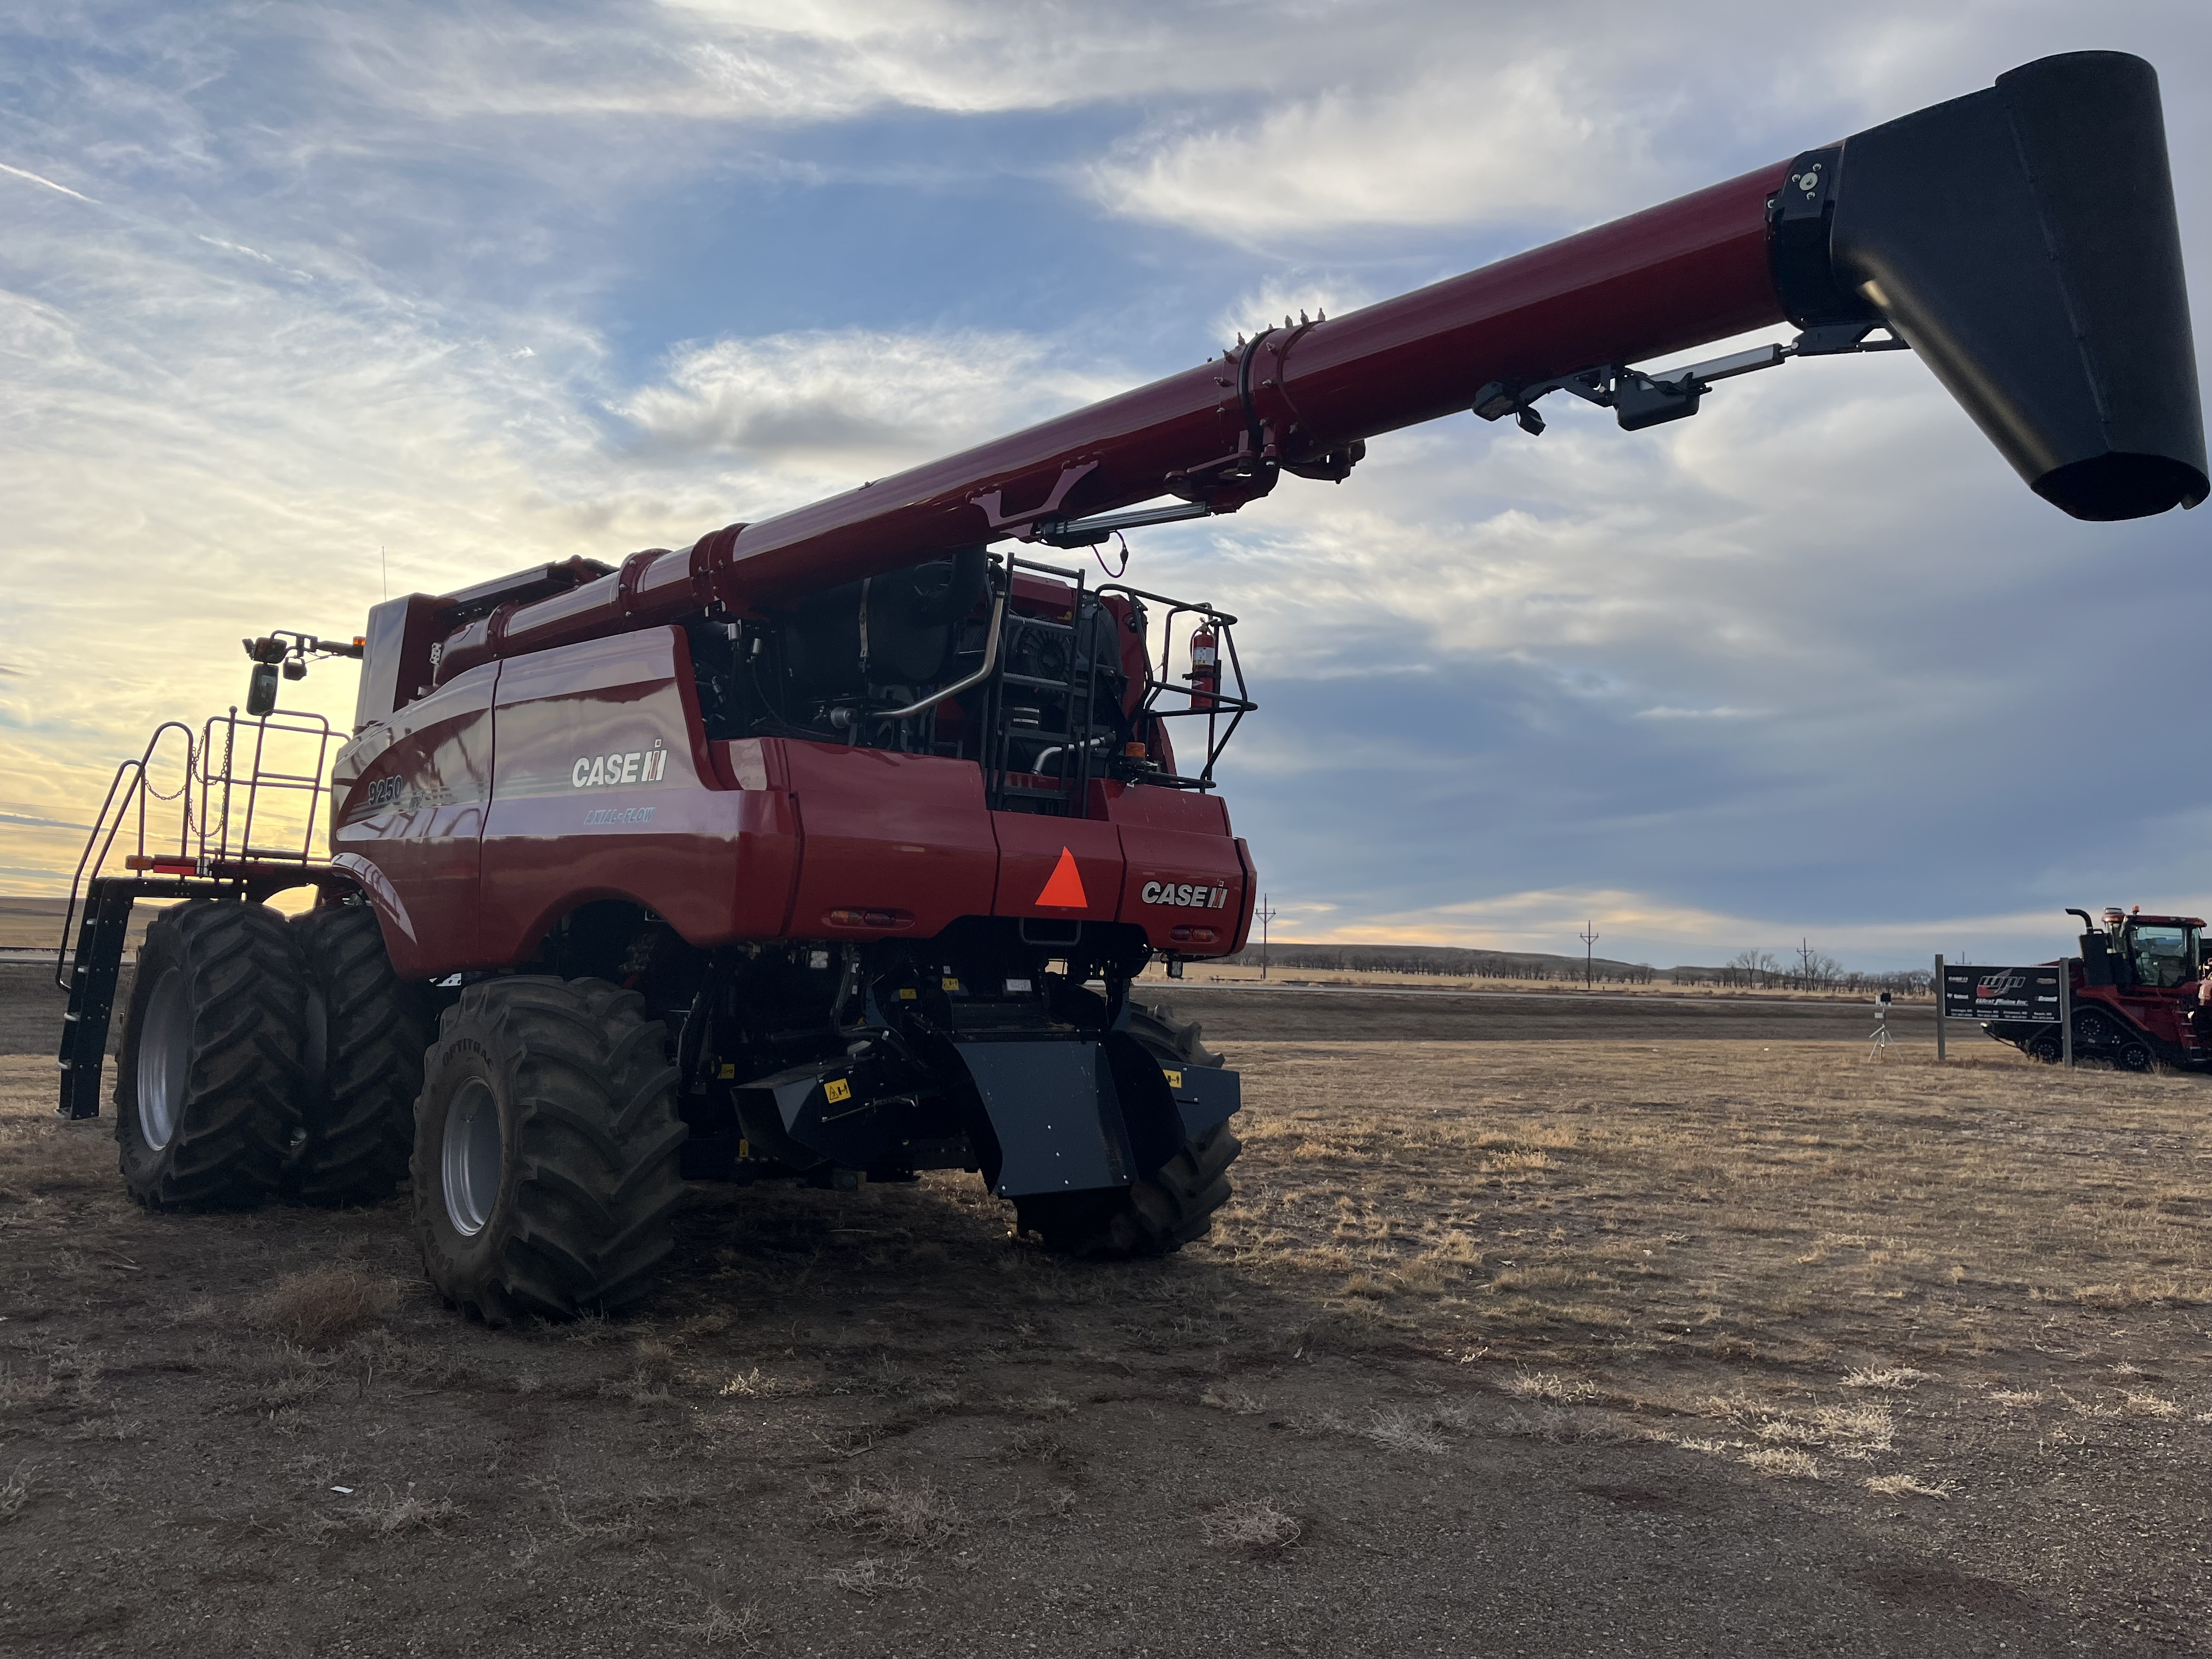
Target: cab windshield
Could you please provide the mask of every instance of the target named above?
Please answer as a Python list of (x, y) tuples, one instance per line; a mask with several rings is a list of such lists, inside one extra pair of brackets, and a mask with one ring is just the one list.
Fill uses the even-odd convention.
[(2196, 976), (2196, 944), (2193, 929), (2170, 926), (2138, 926), (2131, 932), (2131, 951), (2136, 981), (2142, 986), (2168, 988), (2178, 987)]

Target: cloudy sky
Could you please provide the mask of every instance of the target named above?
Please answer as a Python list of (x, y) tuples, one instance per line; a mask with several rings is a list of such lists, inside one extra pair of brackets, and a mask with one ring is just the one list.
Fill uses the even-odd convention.
[[(910, 0), (705, 0), (700, 4), (0, 4), (0, 538), (11, 580), (0, 614), (0, 891), (56, 891), (112, 767), (157, 720), (240, 698), (242, 635), (278, 626), (349, 634), (384, 592), (441, 591), (547, 557), (621, 555), (792, 506), (1194, 362), (1289, 307), (1349, 310), (1966, 90), (2042, 53), (2100, 46), (2140, 52), (2160, 66), (2201, 337), (2212, 339), (2212, 187), (2190, 159), (2212, 153), (2212, 13), (2196, 0), (1844, 6), (1199, 0), (1055, 5)], [(1693, 422), (1624, 435), (1601, 411), (1562, 406), (1540, 441), (1464, 416), (1385, 439), (1342, 486), (1291, 481), (1235, 518), (1139, 538), (1131, 579), (1233, 608), (1262, 708), (1224, 774), (1288, 937), (1413, 939), (1566, 951), (1594, 916), (1604, 953), (1664, 963), (1811, 941), (1856, 966), (2057, 949), (2066, 904), (2212, 905), (2212, 779), (2203, 763), (2212, 695), (2210, 514), (2080, 526), (2033, 499), (1908, 354), (1809, 363), (1726, 386)], [(351, 709), (353, 668), (330, 665), (295, 690), (336, 717)]]

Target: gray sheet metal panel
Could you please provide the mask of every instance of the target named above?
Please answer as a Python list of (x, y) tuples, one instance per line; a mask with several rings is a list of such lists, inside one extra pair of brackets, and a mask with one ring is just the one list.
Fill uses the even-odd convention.
[(995, 1193), (1008, 1197), (1128, 1186), (1131, 1158), (1110, 1073), (1097, 1043), (1073, 1042), (977, 1042), (957, 1045), (978, 1089), (1003, 1155)]
[(1189, 1066), (1180, 1068), (1164, 1068), (1186, 1136), (1192, 1139), (1226, 1120), (1241, 1108), (1241, 1081), (1238, 1073), (1217, 1066)]

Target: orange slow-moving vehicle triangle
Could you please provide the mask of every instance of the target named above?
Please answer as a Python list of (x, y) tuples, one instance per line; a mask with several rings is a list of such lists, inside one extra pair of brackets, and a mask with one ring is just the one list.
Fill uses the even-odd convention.
[(1056, 866), (1035, 902), (1042, 907), (1080, 909), (1088, 908), (1088, 901), (1077, 864), (1071, 849), (1064, 846)]

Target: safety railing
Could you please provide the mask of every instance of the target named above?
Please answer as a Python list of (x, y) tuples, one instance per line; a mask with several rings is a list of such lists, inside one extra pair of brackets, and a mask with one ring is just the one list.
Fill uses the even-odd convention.
[(154, 878), (241, 878), (251, 864), (314, 864), (313, 843), (336, 733), (319, 714), (281, 714), (241, 719), (235, 708), (208, 720), (197, 734), (180, 721), (165, 721), (155, 730), (141, 755), (118, 764), (73, 875), (57, 958), (57, 981), (66, 988), (69, 950), (88, 884), (111, 873), (119, 851), (122, 871)]
[[(1117, 582), (1101, 585), (1098, 594), (1119, 593), (1164, 607), (1164, 613), (1151, 620), (1161, 642), (1158, 667), (1147, 666), (1147, 682), (1140, 712), (1161, 721), (1179, 720), (1204, 725), (1205, 759), (1196, 773), (1164, 774), (1151, 781), (1188, 788), (1210, 789), (1215, 787), (1214, 768), (1243, 718), (1259, 707), (1250, 697), (1233, 635), (1237, 617), (1204, 603), (1182, 601)], [(1200, 631), (1212, 635), (1213, 662), (1200, 662), (1194, 648), (1195, 639), (1185, 642), (1181, 654), (1187, 672), (1176, 676), (1177, 622), (1185, 617), (1195, 619)]]

